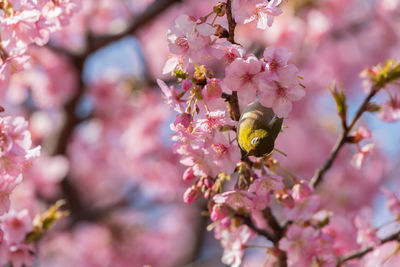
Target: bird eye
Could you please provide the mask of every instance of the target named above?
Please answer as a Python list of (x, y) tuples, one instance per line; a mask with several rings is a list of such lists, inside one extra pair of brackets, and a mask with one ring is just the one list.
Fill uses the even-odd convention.
[(251, 141), (251, 145), (253, 145), (254, 147), (255, 143), (260, 139), (257, 137), (253, 138)]

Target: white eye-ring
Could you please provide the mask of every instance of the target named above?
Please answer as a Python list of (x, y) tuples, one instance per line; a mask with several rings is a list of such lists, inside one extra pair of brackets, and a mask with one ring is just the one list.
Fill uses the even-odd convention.
[(260, 139), (257, 137), (253, 138), (251, 141), (251, 145), (255, 145), (255, 143)]

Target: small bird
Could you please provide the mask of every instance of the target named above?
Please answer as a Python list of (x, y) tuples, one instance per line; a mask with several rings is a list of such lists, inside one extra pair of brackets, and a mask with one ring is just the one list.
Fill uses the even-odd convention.
[(269, 154), (273, 151), (275, 140), (280, 132), (282, 127), (283, 119), (278, 117), (271, 108), (268, 108), (261, 105), (258, 100), (256, 100), (249, 104), (244, 110), (239, 120), (237, 135), (237, 139), (240, 147), (250, 156), (254, 156), (258, 157)]

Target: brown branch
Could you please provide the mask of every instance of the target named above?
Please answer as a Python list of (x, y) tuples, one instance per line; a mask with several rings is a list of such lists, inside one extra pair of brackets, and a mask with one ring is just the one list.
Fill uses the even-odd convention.
[(161, 14), (174, 4), (184, 0), (158, 0), (150, 4), (148, 8), (142, 13), (134, 17), (134, 19), (130, 22), (128, 27), (123, 31), (117, 34), (111, 35), (95, 35), (88, 33), (86, 37), (87, 47), (84, 51), (79, 54), (75, 54), (72, 52), (61, 47), (54, 45), (51, 43), (47, 44), (46, 46), (51, 49), (55, 52), (71, 57), (83, 58), (87, 58), (91, 54), (101, 48), (106, 46), (127, 36), (135, 34), (137, 30), (138, 30)]
[(245, 224), (251, 229), (258, 234), (265, 237), (269, 240), (274, 243), (280, 241), (276, 239), (276, 238), (274, 235), (266, 231), (255, 226), (253, 222), (250, 217), (246, 216), (237, 216), (242, 219), (244, 224)]
[[(340, 266), (345, 262), (349, 261), (353, 259), (357, 259), (362, 258), (362, 257), (370, 252), (371, 252), (375, 249), (374, 245), (363, 249), (357, 250), (348, 254), (348, 255), (343, 257), (340, 259), (339, 260), (337, 266)], [(379, 245), (382, 245), (388, 242), (393, 241), (400, 241), (399, 239), (400, 237), (400, 230), (396, 232), (385, 238), (381, 240)]]
[(126, 30), (118, 34), (112, 35), (95, 36), (91, 35), (88, 36), (88, 40), (91, 45), (87, 49), (86, 54), (90, 54), (107, 45), (111, 43), (121, 39), (129, 35), (132, 35), (144, 25), (150, 22), (165, 11), (174, 4), (184, 0), (157, 0), (150, 5), (143, 13), (139, 15), (134, 17), (134, 18), (129, 25)]
[(377, 86), (373, 86), (370, 91), (370, 92), (361, 105), (358, 109), (352, 121), (348, 127), (343, 127), (343, 131), (340, 137), (337, 141), (328, 159), (315, 173), (311, 180), (311, 184), (315, 187), (317, 187), (323, 179), (324, 175), (330, 168), (337, 157), (340, 150), (347, 141), (348, 136), (356, 123), (367, 109), (369, 102), (376, 94), (381, 88)]
[(272, 208), (268, 207), (264, 210), (263, 211), (263, 215), (267, 222), (269, 226), (270, 226), (274, 233), (275, 237), (276, 240), (280, 240), (282, 238), (283, 234), (283, 229), (276, 218), (273, 214), (271, 209)]
[(228, 109), (230, 116), (233, 119), (231, 120), (239, 121), (240, 117), (240, 111), (239, 107), (237, 91), (233, 91), (231, 95), (230, 94), (222, 93), (222, 97), (228, 104)]
[(228, 41), (234, 44), (235, 43), (234, 38), (234, 32), (236, 27), (236, 23), (233, 17), (231, 5), (231, 0), (227, 0), (227, 8), (226, 12), (228, 23)]

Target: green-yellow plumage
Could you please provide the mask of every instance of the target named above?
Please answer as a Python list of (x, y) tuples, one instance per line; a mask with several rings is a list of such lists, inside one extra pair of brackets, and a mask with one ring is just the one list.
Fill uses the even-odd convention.
[(273, 150), (275, 140), (281, 130), (283, 119), (277, 117), (271, 108), (264, 107), (256, 100), (248, 105), (244, 110), (240, 118), (238, 126), (238, 141), (239, 145), (247, 154), (259, 157), (271, 153)]

